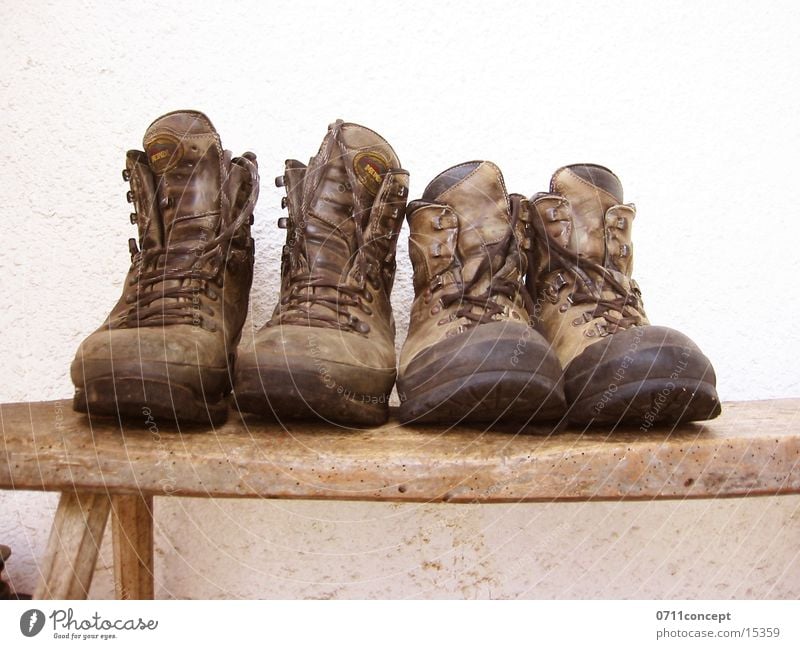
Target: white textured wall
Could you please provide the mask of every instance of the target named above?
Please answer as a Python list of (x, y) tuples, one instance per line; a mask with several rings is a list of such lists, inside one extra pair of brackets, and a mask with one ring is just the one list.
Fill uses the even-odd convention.
[[(307, 158), (315, 152), (329, 122), (338, 117), (366, 124), (386, 136), (410, 172), (413, 198), (439, 170), (465, 160), (484, 157), (500, 164), (510, 189), (530, 194), (546, 187), (551, 171), (564, 163), (594, 161), (615, 169), (640, 211), (635, 228), (636, 272), (652, 321), (682, 329), (696, 340), (715, 363), (723, 400), (798, 396), (797, 184), (799, 52), (797, 3), (697, 2), (641, 3), (377, 2), (283, 3), (90, 3), (0, 2), (0, 333), (0, 401), (70, 398), (68, 366), (78, 342), (99, 324), (115, 300), (128, 263), (127, 238), (133, 235), (120, 174), (126, 149), (139, 147), (148, 122), (168, 110), (193, 106), (209, 114), (228, 149), (256, 151), (264, 180), (256, 216), (257, 262), (251, 312), (260, 326), (275, 299), (282, 231), (275, 229), (281, 191), (271, 185), (287, 157)], [(482, 507), (158, 500), (158, 593), (178, 597), (281, 596), (800, 597), (800, 497), (658, 504), (538, 504)], [(0, 494), (0, 542), (13, 546), (10, 575), (18, 589), (32, 589), (55, 501), (51, 494)], [(410, 265), (402, 242), (394, 300), (403, 341), (411, 293)], [(110, 572), (101, 569), (93, 592), (98, 597), (111, 593)]]

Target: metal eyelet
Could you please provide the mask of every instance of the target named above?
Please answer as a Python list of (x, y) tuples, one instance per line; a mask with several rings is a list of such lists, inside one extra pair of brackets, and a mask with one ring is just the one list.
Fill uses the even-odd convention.
[(131, 178), (131, 174), (129, 169), (126, 168), (122, 170), (122, 177), (125, 182), (129, 182)]
[(457, 217), (453, 214), (448, 214), (446, 211), (441, 212), (443, 213), (432, 218), (432, 225), (435, 230), (455, 229), (458, 225)]
[(368, 323), (362, 321), (354, 316), (350, 316), (349, 323), (357, 332), (366, 334), (370, 331), (370, 327)]

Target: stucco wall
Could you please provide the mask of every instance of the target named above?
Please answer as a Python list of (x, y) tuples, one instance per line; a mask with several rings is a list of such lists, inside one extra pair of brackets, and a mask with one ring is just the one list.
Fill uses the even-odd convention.
[[(238, 3), (228, 8), (211, 3), (0, 3), (0, 200), (3, 230), (0, 257), (0, 401), (70, 398), (68, 366), (78, 342), (99, 324), (116, 298), (128, 263), (127, 239), (134, 235), (119, 173), (126, 149), (139, 148), (145, 127), (161, 113), (186, 106), (206, 111), (229, 149), (257, 152), (263, 177), (256, 217), (256, 279), (251, 297), (252, 323), (260, 326), (274, 302), (283, 232), (275, 228), (281, 193), (271, 183), (287, 157), (307, 158), (315, 152), (329, 122), (338, 117), (368, 125), (387, 137), (410, 172), (413, 198), (438, 171), (466, 159), (485, 158), (499, 163), (512, 190), (529, 194), (546, 188), (552, 170), (570, 162), (595, 161), (616, 170), (639, 213), (635, 227), (636, 271), (651, 321), (681, 329), (695, 339), (715, 364), (724, 401), (800, 395), (798, 357), (796, 153), (800, 147), (797, 88), (800, 57), (795, 29), (800, 13), (797, 3), (494, 3), (469, 1), (432, 3)], [(561, 597), (800, 597), (800, 497), (674, 503), (537, 504), (482, 507), (173, 500), (158, 501), (158, 594), (177, 597), (520, 596)], [(32, 590), (55, 503), (54, 495), (0, 493), (0, 540), (15, 550), (8, 570), (17, 589)], [(402, 345), (412, 292), (406, 244), (402, 236), (394, 300)], [(112, 594), (110, 570), (101, 568), (92, 593), (99, 597)]]

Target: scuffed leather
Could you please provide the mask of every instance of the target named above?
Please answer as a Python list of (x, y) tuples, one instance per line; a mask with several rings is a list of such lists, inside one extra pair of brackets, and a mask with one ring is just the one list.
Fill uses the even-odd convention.
[[(466, 306), (476, 317), (486, 309), (478, 305), (459, 301), (446, 305), (442, 303), (441, 297), (455, 293), (477, 297), (487, 292), (493, 279), (502, 279), (518, 286), (513, 298), (495, 291), (487, 301), (497, 306), (499, 312), (490, 316), (490, 321), (528, 323), (531, 317), (524, 303), (522, 280), (527, 268), (525, 223), (528, 219), (527, 203), (518, 196), (509, 197), (499, 169), (492, 162), (474, 161), (448, 169), (431, 182), (420, 200), (413, 201), (409, 206), (407, 218), (410, 226), (409, 251), (414, 271), (415, 298), (412, 306), (408, 337), (402, 349), (399, 372), (403, 374), (413, 359), (425, 350), (448, 338), (480, 325), (470, 318), (457, 315)], [(513, 237), (510, 252), (502, 255), (496, 245), (509, 236)], [(511, 209), (512, 201), (520, 201), (517, 222), (512, 224)]]
[(295, 160), (287, 160), (282, 181), (286, 187), (287, 235), (282, 254), (280, 299), (270, 319), (241, 352), (254, 364), (255, 356), (280, 347), (299, 355), (307, 348), (312, 335), (323, 341), (314, 350), (328, 360), (358, 367), (394, 372), (396, 362), (394, 348), (395, 325), (390, 300), (395, 271), (396, 242), (405, 216), (409, 178), (389, 144), (378, 133), (357, 124), (338, 122), (331, 126), (316, 155), (305, 165)]
[[(616, 330), (615, 321), (621, 318), (632, 321), (619, 328), (649, 324), (636, 283), (632, 280), (633, 258), (631, 227), (636, 213), (634, 204), (624, 204), (621, 183), (608, 169), (594, 165), (575, 165), (559, 169), (552, 177), (549, 193), (540, 193), (530, 199), (534, 219), (533, 224), (534, 255), (528, 286), (532, 288), (537, 326), (551, 343), (564, 367), (589, 346)], [(591, 280), (598, 296), (608, 300), (620, 299), (620, 293), (635, 303), (624, 306), (623, 311), (609, 310), (606, 315), (592, 313), (593, 304), (572, 304), (574, 291), (583, 290), (583, 285), (576, 281), (576, 273), (581, 273)], [(565, 264), (555, 250), (556, 245), (564, 248), (575, 256), (576, 262)], [(611, 277), (623, 288), (621, 292), (604, 280)]]
[[(254, 249), (249, 230), (259, 185), (257, 167), (253, 153), (235, 159), (221, 147), (219, 137), (207, 117), (196, 111), (177, 111), (160, 117), (145, 131), (144, 150), (127, 152), (125, 172), (129, 176), (131, 201), (136, 211), (131, 217), (138, 229), (138, 247), (132, 243), (130, 266), (121, 297), (101, 327), (80, 344), (71, 372), (76, 385), (90, 378), (87, 367), (98, 373), (111, 371), (110, 361), (194, 366), (198, 368), (226, 369), (234, 356), (247, 311), (252, 275)], [(153, 143), (164, 137), (181, 145), (180, 155), (162, 155), (152, 164)], [(139, 283), (143, 272), (173, 273), (173, 269), (189, 270), (183, 279), (169, 279), (144, 286)], [(143, 258), (159, 250), (151, 269), (143, 269)], [(166, 295), (177, 286), (186, 294), (176, 298)], [(216, 247), (211, 244), (222, 235), (226, 239)], [(197, 368), (190, 382), (199, 384)], [(169, 315), (159, 319), (158, 309)]]

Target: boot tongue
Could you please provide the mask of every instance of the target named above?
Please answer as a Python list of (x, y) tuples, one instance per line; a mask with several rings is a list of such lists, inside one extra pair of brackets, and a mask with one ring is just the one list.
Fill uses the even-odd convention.
[(443, 172), (431, 181), (423, 194), (422, 200), (431, 202), (444, 203), (452, 207), (465, 221), (461, 223), (462, 227), (468, 224), (477, 226), (480, 221), (489, 220), (490, 221), (499, 219), (508, 224), (506, 215), (509, 210), (509, 201), (502, 174), (497, 166), (488, 161), (472, 161), (455, 166)]
[(551, 193), (561, 195), (569, 201), (573, 226), (569, 244), (570, 248), (581, 256), (601, 264), (605, 262), (605, 215), (608, 209), (623, 202), (623, 191), (619, 179), (609, 170), (598, 165), (588, 164), (577, 164), (560, 168), (551, 179)]
[[(502, 174), (496, 165), (487, 161), (471, 161), (451, 168), (438, 175), (428, 186), (423, 194), (423, 201), (447, 205), (456, 213), (458, 220), (457, 252), (462, 264), (462, 278), (465, 283), (471, 283), (481, 267), (485, 267), (487, 254), (490, 258), (488, 270), (490, 276), (506, 262), (503, 258), (494, 254), (493, 245), (507, 238), (510, 228), (510, 204)], [(481, 285), (476, 287), (479, 293), (486, 287)]]
[(304, 235), (306, 254), (310, 267), (326, 273), (336, 273), (336, 279), (349, 268), (357, 250), (356, 227), (363, 231), (369, 220), (370, 212), (387, 170), (400, 168), (399, 160), (390, 145), (377, 133), (360, 125), (338, 121), (330, 126), (317, 154), (309, 163), (305, 179), (304, 214), (306, 223)]
[(169, 113), (155, 120), (146, 131), (143, 142), (148, 162), (156, 183), (157, 201), (163, 224), (163, 240), (168, 246), (170, 239), (175, 243), (213, 234), (219, 222), (224, 155), (218, 134), (208, 118), (200, 112), (187, 110)]

